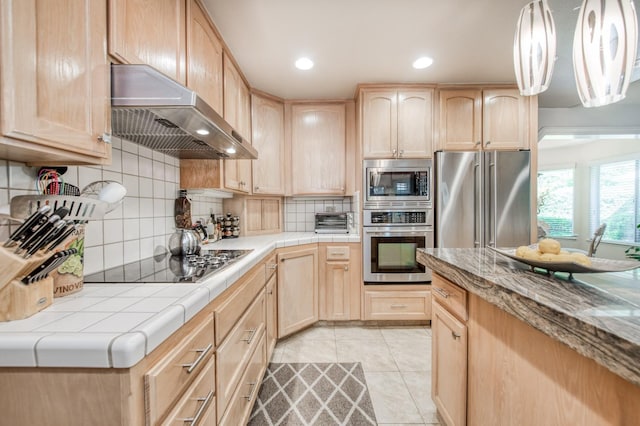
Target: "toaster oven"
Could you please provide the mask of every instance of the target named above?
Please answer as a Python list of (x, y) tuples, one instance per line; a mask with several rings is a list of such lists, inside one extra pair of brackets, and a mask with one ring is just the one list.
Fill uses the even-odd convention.
[(324, 213), (315, 213), (315, 233), (349, 233), (349, 218), (350, 214), (347, 212), (328, 212)]

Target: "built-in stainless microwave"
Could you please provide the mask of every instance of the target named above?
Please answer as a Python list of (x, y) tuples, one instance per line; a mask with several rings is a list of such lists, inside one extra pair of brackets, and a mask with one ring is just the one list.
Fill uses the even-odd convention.
[(363, 167), (364, 180), (363, 184), (364, 198), (364, 209), (370, 209), (396, 207), (419, 207), (430, 208), (432, 204), (432, 159), (385, 159), (383, 160), (364, 160)]

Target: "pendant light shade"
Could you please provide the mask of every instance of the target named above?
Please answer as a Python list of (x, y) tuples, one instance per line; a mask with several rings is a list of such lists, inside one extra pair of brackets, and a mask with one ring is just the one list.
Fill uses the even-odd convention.
[(584, 106), (591, 107), (607, 105), (624, 99), (630, 80), (637, 49), (637, 20), (633, 0), (584, 0), (579, 13), (573, 44), (573, 60), (575, 76), (579, 95)]
[(556, 55), (556, 34), (554, 21), (546, 0), (534, 0), (523, 7), (518, 20), (514, 43), (514, 64), (517, 83), (521, 94), (526, 96), (538, 94), (546, 90), (550, 83)]

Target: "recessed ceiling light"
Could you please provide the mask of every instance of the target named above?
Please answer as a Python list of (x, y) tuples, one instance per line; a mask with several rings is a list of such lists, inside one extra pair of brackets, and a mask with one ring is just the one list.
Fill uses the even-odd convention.
[(229, 147), (231, 148), (227, 148), (226, 151), (229, 154), (234, 154), (236, 153), (236, 149), (233, 147)]
[(297, 68), (301, 70), (307, 70), (311, 69), (314, 65), (313, 60), (312, 62), (309, 58), (303, 57), (296, 60), (295, 64), (296, 68)]
[(413, 62), (413, 67), (416, 69), (423, 69), (428, 67), (433, 64), (433, 59), (429, 57), (420, 57)]
[(208, 135), (209, 133), (209, 131), (205, 129), (200, 129), (196, 130), (196, 133), (200, 135)]

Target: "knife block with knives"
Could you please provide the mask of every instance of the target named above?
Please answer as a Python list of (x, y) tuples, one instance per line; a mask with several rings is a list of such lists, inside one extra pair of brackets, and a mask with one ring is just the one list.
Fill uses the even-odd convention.
[(20, 196), (13, 198), (11, 206), (11, 217), (26, 217), (22, 223), (10, 236), (0, 248), (0, 322), (27, 318), (52, 304), (54, 289), (54, 279), (48, 275), (71, 256), (78, 254), (76, 249), (60, 250), (61, 246), (67, 241), (78, 228), (90, 218), (103, 218), (104, 208), (100, 201), (75, 197), (53, 196)]

